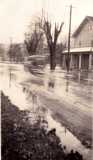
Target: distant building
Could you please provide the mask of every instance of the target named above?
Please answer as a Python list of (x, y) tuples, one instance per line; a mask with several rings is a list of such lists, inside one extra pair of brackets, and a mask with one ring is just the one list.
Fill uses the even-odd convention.
[[(83, 69), (93, 69), (93, 17), (87, 16), (85, 18), (73, 34), (72, 36), (74, 40), (74, 45), (75, 46), (71, 47), (70, 51), (71, 59), (70, 64), (70, 68)], [(62, 55), (62, 59), (63, 63), (62, 64), (64, 68), (66, 64), (65, 63), (65, 58), (68, 52), (69, 51), (65, 50)]]

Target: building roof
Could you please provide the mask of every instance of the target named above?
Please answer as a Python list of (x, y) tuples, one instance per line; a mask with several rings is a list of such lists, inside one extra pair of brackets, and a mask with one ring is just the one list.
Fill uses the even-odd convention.
[[(85, 47), (81, 48), (74, 48), (70, 49), (70, 53), (76, 54), (77, 53), (87, 53), (92, 52), (93, 54), (93, 47)], [(68, 50), (64, 50), (63, 54), (64, 52), (65, 54), (68, 53)]]
[(93, 17), (91, 16), (86, 16), (82, 22), (79, 26), (75, 31), (72, 36), (75, 37), (79, 34), (84, 25), (89, 21), (93, 21)]

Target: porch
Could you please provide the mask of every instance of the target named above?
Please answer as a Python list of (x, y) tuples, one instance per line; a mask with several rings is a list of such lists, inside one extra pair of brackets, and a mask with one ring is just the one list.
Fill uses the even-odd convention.
[[(70, 54), (70, 69), (77, 69), (82, 70), (80, 69), (87, 70), (92, 70), (93, 68), (93, 53), (92, 49), (86, 48), (88, 49), (84, 48), (77, 48), (79, 49), (75, 48), (73, 49), (71, 49)], [(64, 68), (65, 70), (66, 66), (66, 57), (68, 53), (66, 49), (62, 55), (62, 68)]]

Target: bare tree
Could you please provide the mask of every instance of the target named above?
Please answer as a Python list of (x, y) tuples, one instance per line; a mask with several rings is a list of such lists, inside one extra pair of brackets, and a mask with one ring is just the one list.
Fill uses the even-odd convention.
[(8, 56), (10, 61), (13, 61), (15, 56), (13, 50), (14, 52), (13, 46), (14, 45), (10, 44), (7, 54)]
[(63, 56), (63, 52), (65, 48), (66, 50), (66, 44), (63, 42), (61, 42), (57, 44), (56, 49), (56, 58), (58, 65), (59, 63), (62, 68), (62, 64), (63, 58), (62, 59)]
[(4, 45), (0, 44), (0, 60), (2, 60), (2, 61), (6, 59), (6, 54)]
[(24, 57), (23, 59), (23, 51), (22, 53), (21, 48), (20, 44), (19, 44), (13, 43), (15, 44), (10, 44), (9, 48), (7, 53), (10, 60), (10, 61), (14, 61), (19, 62), (23, 61)]
[(36, 54), (37, 50), (40, 40), (42, 40), (43, 34), (44, 33), (40, 30), (39, 25), (39, 24), (37, 21), (34, 25), (34, 30), (33, 27), (29, 29), (31, 29), (31, 32), (27, 33), (25, 33), (25, 41), (24, 42), (25, 44), (29, 55), (33, 55)]
[(50, 52), (50, 69), (53, 70), (55, 69), (56, 65), (56, 50), (57, 42), (59, 35), (60, 34), (64, 23), (60, 23), (62, 24), (60, 26), (55, 23), (54, 32), (52, 35), (52, 26), (50, 21), (49, 23), (49, 21), (44, 19), (44, 22), (42, 27), (43, 27), (44, 32), (46, 36), (47, 41), (49, 50)]

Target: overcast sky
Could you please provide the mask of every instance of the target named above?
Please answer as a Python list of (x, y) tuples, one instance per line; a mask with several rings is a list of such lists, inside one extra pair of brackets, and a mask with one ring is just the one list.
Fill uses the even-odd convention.
[(73, 5), (72, 18), (72, 32), (74, 31), (77, 26), (78, 28), (78, 26), (84, 18), (86, 16), (93, 16), (93, 0), (0, 0), (0, 43), (5, 43), (10, 41), (8, 40), (12, 37), (14, 42), (21, 42), (24, 38), (24, 33), (27, 29), (27, 26), (31, 20), (32, 16), (37, 15), (38, 15), (41, 13), (42, 7), (47, 13), (48, 11), (48, 16), (54, 21), (60, 22), (64, 21), (65, 24), (63, 28), (63, 35), (68, 32), (68, 28), (69, 12), (69, 5), (71, 4)]

